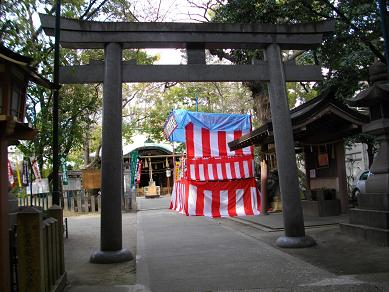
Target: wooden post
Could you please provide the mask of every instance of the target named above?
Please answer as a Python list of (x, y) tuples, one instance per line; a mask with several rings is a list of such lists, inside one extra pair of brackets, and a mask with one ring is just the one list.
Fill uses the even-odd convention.
[(68, 201), (69, 203), (68, 199), (69, 201), (68, 195), (67, 193), (66, 197), (63, 198), (63, 206), (61, 206), (63, 210), (68, 210)]
[(58, 235), (57, 220), (51, 217), (45, 220), (50, 223), (52, 238), (51, 236), (52, 244), (53, 264), (53, 277), (54, 275), (53, 281), (54, 279), (53, 284), (55, 284), (55, 282), (59, 277), (59, 270), (60, 260), (58, 251), (59, 249)]
[(267, 164), (265, 151), (267, 151), (267, 145), (261, 145), (260, 150), (261, 152), (260, 157), (261, 163), (260, 161), (261, 173), (261, 213), (264, 215), (268, 215), (267, 209), (268, 201), (267, 186), (268, 170), (268, 166)]
[(173, 179), (172, 177), (173, 181), (173, 185), (174, 187), (176, 172), (176, 168), (175, 153), (174, 142), (172, 142), (172, 153), (173, 169), (173, 174), (172, 172)]
[(97, 199), (98, 201), (98, 212), (101, 213), (101, 195), (98, 195)]
[(81, 196), (80, 194), (77, 198), (77, 212), (82, 212), (82, 207)]
[(49, 225), (51, 225), (47, 222), (43, 222), (43, 239), (44, 259), (44, 264), (45, 284), (45, 291), (49, 291), (51, 286), (51, 278), (50, 261), (52, 260), (49, 247), (50, 246), (49, 235)]
[(53, 252), (54, 251), (53, 244), (53, 230), (52, 232), (53, 227), (51, 223), (51, 220), (45, 220), (44, 224), (47, 224), (47, 239), (46, 237), (48, 251), (47, 253), (49, 258), (48, 265), (49, 284), (50, 288), (55, 282), (55, 275), (54, 270), (55, 260), (55, 256)]
[(10, 264), (9, 243), (9, 232), (8, 203), (8, 174), (7, 159), (8, 155), (7, 151), (8, 141), (2, 137), (0, 137), (0, 239), (1, 237), (0, 244), (0, 291), (10, 291), (10, 269), (9, 262)]
[(91, 200), (91, 212), (95, 212), (96, 211), (95, 200), (95, 196), (93, 195), (92, 194), (90, 198)]
[(83, 196), (83, 201), (84, 205), (83, 203), (84, 208), (83, 208), (84, 210), (82, 211), (88, 213), (89, 211), (89, 197), (87, 196)]
[(50, 194), (48, 194), (48, 201), (47, 208), (50, 208), (52, 205), (52, 195)]
[(75, 203), (74, 202), (75, 198), (73, 195), (71, 198), (71, 207), (70, 211), (73, 212), (75, 212)]
[(18, 245), (18, 272), (19, 292), (40, 292), (45, 290), (43, 251), (43, 229), (42, 212), (32, 207), (30, 207), (25, 209), (17, 215), (18, 237), (17, 243)]
[(167, 177), (167, 190), (169, 197), (171, 195), (170, 190), (170, 177)]
[(58, 206), (54, 205), (49, 209), (47, 211), (48, 216), (49, 216), (57, 220), (58, 224), (57, 233), (58, 243), (59, 251), (58, 249), (59, 261), (59, 275), (63, 275), (65, 271), (64, 254), (64, 244), (63, 239), (64, 235), (63, 220), (63, 209)]

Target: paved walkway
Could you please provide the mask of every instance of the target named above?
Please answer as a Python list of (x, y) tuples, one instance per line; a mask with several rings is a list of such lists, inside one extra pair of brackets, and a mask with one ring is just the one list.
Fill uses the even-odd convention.
[[(263, 291), (377, 291), (376, 286), (346, 275), (340, 276), (307, 262), (300, 256), (291, 255), (277, 248), (266, 242), (266, 232), (258, 230), (253, 230), (242, 232), (243, 228), (241, 223), (234, 222), (228, 219), (215, 220), (204, 217), (187, 217), (166, 209), (168, 205), (167, 198), (149, 200), (143, 199), (138, 200), (138, 208), (144, 211), (139, 211), (137, 215), (137, 282), (153, 291), (229, 291), (234, 290)], [(310, 249), (314, 253), (316, 249)]]
[[(100, 214), (91, 215), (73, 216), (68, 218), (69, 238), (64, 240), (65, 256), (65, 268), (67, 273), (68, 285), (66, 292), (97, 292), (110, 291), (114, 292), (135, 291), (132, 285), (136, 284), (135, 273), (135, 260), (128, 262), (117, 264), (109, 264), (103, 265), (90, 263), (89, 259), (92, 253), (100, 249)], [(128, 248), (133, 255), (136, 256), (136, 212), (131, 213), (123, 213), (122, 222), (123, 220), (123, 247)]]
[(68, 292), (116, 292), (213, 291), (258, 291), (262, 292), (279, 291), (389, 291), (389, 248), (379, 248), (343, 235), (334, 223), (345, 218), (306, 219), (307, 233), (315, 238), (318, 245), (312, 248), (300, 249), (281, 249), (274, 245), (275, 239), (282, 234), (282, 214), (232, 219), (211, 219), (204, 217), (187, 217), (169, 210), (169, 197), (157, 199), (138, 199), (138, 213), (123, 213), (123, 246), (129, 248), (136, 257), (136, 261), (121, 264), (103, 265), (89, 264), (89, 255), (99, 248), (99, 234), (100, 219), (98, 215), (73, 217), (69, 218), (69, 239), (65, 239), (65, 254), (69, 283)]

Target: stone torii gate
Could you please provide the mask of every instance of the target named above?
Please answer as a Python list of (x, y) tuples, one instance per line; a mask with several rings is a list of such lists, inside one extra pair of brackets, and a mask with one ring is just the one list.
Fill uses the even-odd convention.
[[(284, 247), (304, 247), (314, 245), (314, 240), (305, 235), (304, 223), (300, 199), (293, 139), (285, 82), (292, 81), (317, 81), (322, 79), (320, 66), (309, 65), (301, 66), (282, 62), (281, 50), (307, 50), (321, 45), (323, 35), (334, 31), (334, 22), (324, 22), (288, 25), (258, 24), (175, 23), (122, 23), (82, 21), (61, 18), (61, 47), (76, 49), (104, 49), (105, 57), (104, 63), (62, 67), (60, 71), (60, 83), (65, 84), (97, 83), (103, 81), (102, 175), (101, 250), (91, 255), (91, 262), (104, 263), (125, 261), (133, 258), (128, 250), (122, 248), (121, 196), (122, 192), (122, 138), (121, 134), (122, 112), (122, 82), (159, 82), (178, 81), (182, 82), (239, 81), (264, 81), (269, 82), (270, 103), (274, 134), (275, 146), (279, 169), (279, 179), (282, 198), (285, 235), (277, 239), (277, 245)], [(122, 61), (122, 50), (139, 48), (182, 48), (187, 50), (188, 65), (139, 65)], [(249, 65), (205, 65), (205, 49), (265, 49), (265, 61)], [(54, 36), (55, 17), (40, 14), (43, 29), (48, 36)]]

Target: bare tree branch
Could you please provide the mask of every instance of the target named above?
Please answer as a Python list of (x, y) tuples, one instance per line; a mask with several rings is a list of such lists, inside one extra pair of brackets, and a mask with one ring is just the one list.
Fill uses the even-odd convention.
[(228, 53), (222, 49), (209, 49), (210, 54), (211, 54), (218, 57), (220, 59), (218, 60), (226, 59), (233, 63), (237, 63), (237, 60), (235, 56), (231, 54)]
[[(194, 20), (200, 22), (210, 22), (208, 15), (210, 11), (215, 12), (217, 7), (221, 5), (224, 5), (221, 0), (209, 0), (200, 4), (196, 2), (198, 1), (193, 0), (187, 0), (191, 7), (196, 9), (197, 10), (202, 10), (202, 14), (198, 13), (192, 13), (188, 11), (188, 15), (191, 20)], [(201, 18), (199, 19), (195, 18), (197, 17)]]
[(300, 82), (301, 87), (302, 86), (306, 93), (309, 93), (309, 91), (306, 86), (307, 85), (302, 82)]
[(86, 9), (82, 15), (81, 15), (79, 19), (81, 20), (85, 19), (83, 18), (86, 17), (92, 7), (96, 2), (98, 0), (92, 0), (92, 1), (90, 0), (89, 3), (88, 7)]
[(127, 99), (124, 99), (124, 103), (122, 104), (122, 108), (123, 108), (130, 102), (135, 98), (140, 91), (140, 89), (139, 89), (134, 92), (133, 93), (131, 97)]
[(216, 89), (220, 97), (224, 100), (225, 98), (222, 92), (221, 91), (220, 87), (219, 86), (216, 82), (212, 82), (213, 85)]
[(94, 16), (94, 14), (95, 14), (99, 11), (102, 6), (106, 4), (107, 1), (108, 3), (108, 0), (103, 0), (99, 5), (99, 6), (94, 9), (86, 18), (85, 16), (85, 20), (87, 20)]
[(168, 89), (172, 87), (173, 87), (179, 83), (177, 82), (165, 82), (164, 87), (164, 92)]
[(155, 22), (157, 22), (159, 19), (160, 10), (161, 6), (161, 1), (163, 0), (159, 0), (159, 2), (156, 14)]

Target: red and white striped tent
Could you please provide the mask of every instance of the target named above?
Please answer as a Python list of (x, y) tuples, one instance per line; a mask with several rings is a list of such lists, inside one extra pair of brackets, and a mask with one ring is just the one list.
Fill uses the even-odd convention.
[(192, 112), (181, 110), (175, 110), (169, 116), (164, 127), (164, 133), (168, 140), (186, 143), (186, 156), (181, 163), (182, 175), (179, 179), (175, 181), (172, 193), (170, 208), (187, 215), (217, 217), (232, 216), (259, 215), (260, 207), (260, 197), (254, 177), (253, 146), (234, 151), (229, 149), (228, 143), (251, 131), (250, 115), (204, 113), (200, 112)]

